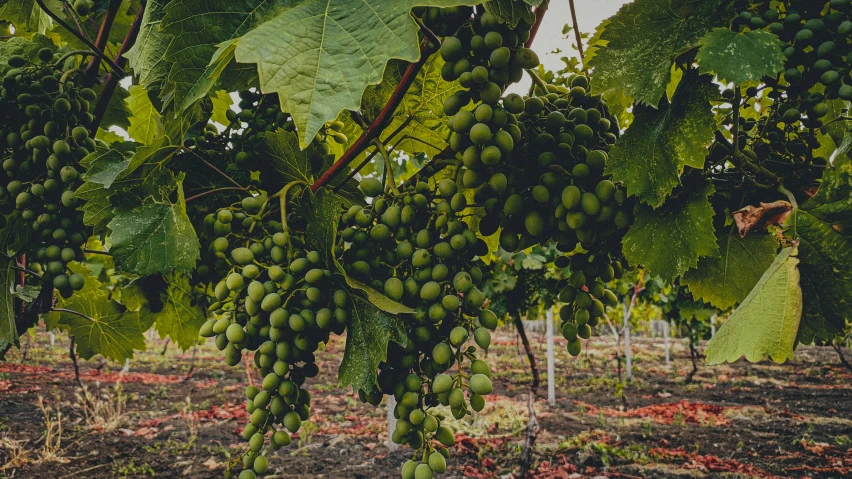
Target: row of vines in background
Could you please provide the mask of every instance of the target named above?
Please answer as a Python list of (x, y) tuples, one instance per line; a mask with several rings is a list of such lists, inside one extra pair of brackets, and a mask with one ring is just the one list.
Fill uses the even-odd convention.
[[(338, 377), (366, 403), (378, 405), (386, 395), (396, 398), (394, 441), (412, 447), (412, 459), (401, 466), (403, 478), (425, 479), (444, 472), (456, 435), (445, 423), (481, 411), (493, 386), (483, 356), (500, 321), (522, 325), (521, 317), (558, 307), (560, 330), (572, 355), (580, 354), (584, 340), (641, 304), (654, 304), (698, 341), (700, 321), (710, 311), (730, 312), (730, 318), (706, 348), (708, 362), (791, 358), (796, 343), (830, 342), (847, 330), (852, 286), (852, 166), (848, 158), (852, 4), (848, 1), (636, 0), (603, 24), (586, 43), (573, 22), (581, 60), (556, 73), (543, 69), (531, 45), (548, 5), (541, 0), (367, 2), (375, 8), (351, 10), (345, 2), (310, 0), (282, 9), (264, 2), (80, 1), (51, 10), (45, 3), (0, 5), (9, 37), (0, 45), (2, 164), (9, 178), (0, 189), (4, 252), (0, 347), (5, 351), (38, 322), (74, 334), (77, 354), (123, 360), (145, 347), (143, 333), (152, 327), (184, 349), (211, 337), (231, 366), (246, 361), (263, 379), (245, 390), (250, 421), (242, 431), (247, 447), (226, 469), (248, 479), (271, 471), (270, 458), (311, 415), (310, 380), (320, 372), (314, 352), (334, 335), (347, 334)], [(526, 75), (533, 84), (525, 95), (506, 90)], [(524, 448), (528, 457), (535, 435), (532, 421)]]

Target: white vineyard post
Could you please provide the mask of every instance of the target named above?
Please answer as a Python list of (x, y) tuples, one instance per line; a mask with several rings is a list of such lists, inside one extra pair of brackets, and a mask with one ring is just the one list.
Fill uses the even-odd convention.
[(398, 445), (391, 439), (396, 428), (397, 420), (394, 415), (394, 411), (396, 406), (396, 402), (395, 397), (391, 394), (386, 395), (387, 417), (388, 434), (387, 443), (388, 450), (392, 452), (398, 450)]
[(551, 406), (555, 405), (555, 368), (554, 345), (554, 316), (553, 309), (549, 308), (546, 313), (547, 352), (548, 397), (548, 401)]
[(122, 372), (126, 372), (125, 373), (130, 371), (130, 359), (126, 357), (124, 367), (122, 368)]
[(711, 338), (715, 336), (716, 330), (716, 314), (712, 315), (710, 319), (711, 325)]
[(624, 312), (623, 335), (624, 340), (626, 365), (626, 380), (632, 380), (632, 360), (630, 340), (630, 325), (629, 321), (632, 310), (625, 297)]
[(55, 330), (50, 330), (48, 333), (50, 341), (50, 344), (51, 348), (55, 346), (55, 339), (56, 337)]
[(669, 321), (663, 321), (663, 333), (665, 349), (665, 364), (667, 368), (670, 367), (670, 356), (669, 333)]

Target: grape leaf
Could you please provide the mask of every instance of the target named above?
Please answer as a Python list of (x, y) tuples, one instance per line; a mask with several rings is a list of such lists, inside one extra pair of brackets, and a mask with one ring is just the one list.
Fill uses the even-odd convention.
[(236, 40), (259, 25), (270, 12), (289, 7), (294, 2), (286, 0), (215, 0), (211, 1), (191, 0), (169, 1), (160, 27), (161, 35), (171, 36), (171, 40), (165, 50), (165, 58), (171, 65), (168, 76), (168, 85), (174, 89), (175, 104), (181, 112), (206, 95), (217, 82), (224, 80), (223, 75), (228, 66), (229, 90), (240, 89), (257, 76), (255, 65), (238, 65), (233, 61)]
[[(444, 62), (439, 55), (433, 55), (425, 64), (413, 82), (383, 133), (382, 140), (386, 145), (395, 149), (411, 153), (422, 152), (431, 157), (437, 154), (446, 148), (450, 132), (447, 126), (447, 118), (443, 113), (443, 102), (462, 87), (457, 82), (446, 82), (441, 77), (441, 72)], [(368, 122), (373, 120), (388, 101), (407, 67), (407, 63), (400, 61), (390, 61), (385, 71), (382, 83), (374, 87), (368, 87), (361, 101), (363, 118)], [(352, 120), (348, 112), (343, 112), (337, 117), (347, 125), (344, 131), (350, 141), (344, 147), (350, 147), (362, 134), (362, 128)], [(354, 162), (358, 163), (366, 156), (367, 152), (363, 152)], [(389, 136), (401, 128), (393, 138)]]
[(81, 162), (88, 169), (83, 175), (83, 179), (88, 182), (97, 184), (109, 189), (115, 180), (125, 171), (130, 164), (131, 159), (127, 157), (119, 150), (97, 147), (95, 151), (86, 156)]
[(717, 257), (704, 257), (699, 260), (697, 268), (689, 270), (683, 277), (683, 281), (696, 299), (701, 299), (723, 310), (733, 307), (744, 299), (753, 288), (763, 273), (774, 260), (779, 243), (775, 235), (752, 233), (741, 239), (735, 228), (723, 227), (717, 229), (716, 233), (721, 255)]
[(130, 95), (127, 101), (128, 107), (132, 113), (129, 119), (129, 126), (127, 130), (130, 137), (143, 144), (150, 144), (159, 136), (163, 135), (164, 131), (161, 116), (148, 97), (148, 92), (142, 85), (132, 85), (129, 90)]
[[(262, 165), (261, 172), (274, 177), (279, 181), (272, 183), (271, 190), (279, 189), (288, 183), (299, 180), (311, 184), (315, 181), (312, 171), (312, 165), (322, 161), (322, 155), (313, 147), (301, 150), (299, 146), (297, 134), (280, 129), (274, 132), (269, 132), (257, 135), (253, 146), (258, 165)], [(265, 184), (270, 184), (269, 180), (273, 178), (265, 178)]]
[[(34, 32), (41, 34), (45, 33), (51, 28), (52, 20), (40, 7), (34, 0), (9, 0), (4, 2), (0, 2), (0, 20), (4, 20), (13, 24), (16, 28), (15, 35), (23, 35)], [(63, 13), (61, 4), (59, 0), (47, 0), (45, 3), (47, 7), (61, 18), (66, 17)]]
[(176, 204), (156, 202), (151, 204), (146, 204), (130, 209), (117, 209), (114, 217), (107, 226), (112, 232), (109, 238), (110, 252), (115, 260), (117, 269), (144, 276), (157, 273), (165, 274), (175, 270), (190, 272), (194, 267), (200, 251), (200, 244), (186, 212), (186, 206), (182, 188), (178, 187), (178, 200)]
[(709, 342), (705, 350), (706, 359), (709, 364), (720, 364), (726, 362), (733, 362), (744, 356), (749, 362), (757, 362), (768, 357), (779, 364), (794, 357), (793, 350), (802, 313), (802, 292), (799, 282), (798, 260), (795, 247), (789, 247), (782, 250), (762, 276), (754, 288)]
[(229, 93), (223, 90), (218, 90), (214, 95), (210, 97), (213, 107), (212, 120), (226, 126), (230, 123), (226, 115), (228, 110), (230, 110), (233, 103), (233, 101)]
[(121, 305), (110, 299), (108, 290), (90, 272), (83, 264), (73, 262), (68, 265), (71, 271), (85, 276), (84, 288), (74, 293), (70, 298), (58, 298), (56, 306), (59, 310), (45, 315), (45, 323), (48, 329), (59, 327), (75, 336), (77, 343), (77, 353), (84, 359), (89, 359), (97, 354), (118, 361), (133, 357), (133, 350), (144, 350), (146, 345), (138, 313), (133, 311), (128, 311)]
[(149, 90), (159, 90), (166, 81), (171, 64), (165, 60), (165, 53), (172, 39), (171, 35), (162, 33), (160, 29), (165, 15), (165, 7), (169, 0), (148, 0), (144, 11), (139, 33), (133, 46), (125, 55), (131, 68), (134, 72), (142, 86)]
[(151, 312), (146, 303), (142, 308), (140, 314), (144, 321), (154, 321), (158, 332), (162, 339), (168, 337), (184, 350), (194, 345), (198, 337), (200, 328), (206, 320), (206, 313), (198, 304), (194, 304), (193, 300), (195, 295), (187, 275), (179, 272), (174, 271), (164, 276), (168, 288), (160, 295), (164, 305), (160, 311)]
[(712, 142), (716, 125), (709, 100), (718, 94), (718, 87), (711, 82), (711, 77), (686, 74), (680, 84), (671, 103), (663, 99), (657, 109), (639, 104), (634, 107), (634, 119), (630, 126), (611, 151), (606, 167), (607, 174), (613, 174), (613, 181), (620, 181), (624, 183), (629, 194), (655, 207), (660, 206), (678, 183), (685, 166), (702, 168), (707, 152), (707, 148)]
[(699, 39), (714, 27), (726, 26), (735, 13), (732, 2), (728, 2), (722, 7), (719, 0), (638, 0), (624, 6), (612, 17), (602, 24), (588, 64), (596, 71), (591, 87), (596, 94), (619, 89), (640, 103), (656, 106), (664, 95), (666, 86), (669, 82), (671, 64), (677, 56), (696, 45)]
[(239, 41), (235, 54), (236, 60), (243, 63), (257, 63), (261, 90), (266, 93), (276, 92), (280, 95), (282, 110), (290, 113), (300, 134), (299, 143), (303, 148), (312, 140), (324, 123), (337, 117), (344, 109), (357, 110), (367, 85), (380, 83), (388, 59), (399, 59), (412, 62), (420, 57), (418, 27), (409, 14), (412, 7), (417, 5), (446, 7), (477, 4), (477, 0), (362, 0), (356, 3), (345, 0), (306, 0), (292, 7), (282, 10), (280, 14), (244, 35)]
[[(3, 289), (0, 292), (0, 342), (5, 342), (11, 344), (16, 344), (18, 340), (17, 328), (15, 323), (14, 300), (13, 292), (15, 281), (15, 273), (12, 268), (14, 260), (3, 255), (0, 255), (0, 287)], [(0, 350), (6, 349), (1, 347)]]
[(677, 197), (670, 198), (665, 204), (656, 210), (641, 204), (637, 207), (634, 222), (623, 238), (623, 247), (624, 255), (631, 264), (644, 266), (652, 273), (670, 281), (698, 265), (699, 258), (707, 256), (715, 257), (719, 255), (712, 220), (715, 213), (708, 199), (714, 192), (713, 186), (708, 182), (684, 188)]
[[(131, 94), (125, 88), (118, 86), (110, 99), (105, 110), (100, 124), (100, 128), (107, 129), (111, 126), (117, 126), (126, 130), (130, 127), (130, 118), (133, 114), (128, 105), (127, 100)], [(95, 91), (99, 96), (104, 87), (95, 85)]]
[(536, 19), (531, 7), (540, 5), (541, 1), (527, 0), (490, 0), (483, 3), (483, 7), (497, 18), (500, 22), (509, 24), (513, 29), (523, 19), (528, 23), (532, 24)]
[(808, 344), (815, 340), (828, 341), (845, 328), (845, 321), (852, 319), (852, 299), (849, 294), (852, 289), (852, 236), (849, 232), (852, 225), (852, 164), (842, 158), (836, 158), (835, 167), (825, 172), (820, 188), (815, 196), (803, 203), (797, 211), (789, 217), (785, 226), (789, 227), (785, 234), (800, 241), (799, 248), (800, 270), (805, 301), (803, 317), (798, 340)]
[(337, 234), (337, 229), (342, 209), (342, 202), (336, 194), (326, 189), (321, 189), (314, 194), (309, 191), (305, 193), (300, 204), (302, 212), (301, 216), (306, 220), (306, 241), (310, 247), (319, 252), (328, 268), (333, 270), (336, 264), (333, 251)]
[(701, 72), (715, 74), (721, 81), (739, 84), (758, 81), (765, 76), (774, 76), (784, 70), (785, 58), (782, 52), (784, 45), (777, 35), (766, 31), (754, 30), (738, 33), (728, 28), (715, 28), (698, 41), (701, 46), (696, 56)]
[(351, 385), (356, 390), (371, 392), (376, 390), (377, 378), (376, 370), (381, 362), (387, 360), (387, 350), (390, 340), (404, 346), (407, 341), (406, 329), (403, 322), (398, 316), (385, 313), (359, 294), (351, 294), (350, 298), (352, 302), (352, 312), (348, 327), (345, 351), (339, 370), (338, 379), (343, 386)]

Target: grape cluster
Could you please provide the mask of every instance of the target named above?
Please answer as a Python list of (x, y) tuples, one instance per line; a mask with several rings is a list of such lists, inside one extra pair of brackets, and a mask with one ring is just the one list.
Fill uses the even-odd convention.
[(629, 225), (631, 207), (626, 200), (626, 191), (603, 174), (609, 149), (616, 139), (617, 127), (608, 115), (600, 98), (587, 94), (588, 82), (584, 76), (574, 76), (571, 88), (549, 85), (547, 94), (538, 89), (540, 96), (516, 99), (523, 111), (518, 117), (524, 139), (510, 161), (491, 170), (489, 181), (478, 189), (477, 196), (485, 205), (486, 215), (480, 226), (484, 235), (494, 234), (500, 227), (500, 245), (508, 251), (515, 251), (521, 246), (555, 240), (561, 251), (571, 252), (579, 242), (585, 250), (608, 248), (620, 239), (616, 233)]
[(97, 146), (88, 129), (95, 118), (89, 111), (97, 97), (93, 90), (83, 86), (84, 73), (73, 65), (72, 58), (56, 58), (51, 49), (45, 48), (38, 51), (37, 60), (31, 61), (21, 56), (14, 56), (8, 59), (9, 70), (4, 75), (0, 92), (0, 151), (3, 169), (8, 179), (0, 188), (0, 212), (5, 217), (16, 213), (28, 227), (28, 242), (21, 252), (28, 255), (30, 269), (41, 274), (42, 283), (48, 287), (54, 287), (65, 297), (82, 288), (85, 280), (80, 274), (69, 274), (66, 266), (70, 261), (83, 259), (82, 247), (89, 235), (77, 206), (75, 191), (81, 184), (82, 160)]
[(605, 314), (605, 307), (612, 307), (618, 305), (618, 299), (614, 292), (606, 288), (605, 284), (623, 276), (623, 266), (619, 260), (613, 260), (611, 255), (606, 253), (596, 255), (586, 253), (574, 255), (570, 257), (564, 256), (558, 258), (556, 264), (566, 268), (567, 277), (557, 299), (564, 304), (560, 308), (559, 313), (562, 324), (561, 331), (564, 338), (568, 341), (567, 348), (571, 355), (576, 356), (581, 352), (582, 346), (580, 339), (590, 339), (592, 329)]
[(443, 8), (435, 7), (415, 7), (412, 11), (414, 15), (422, 19), (425, 26), (437, 35), (442, 36), (452, 35), (465, 23), (471, 19), (473, 12), (471, 7), (458, 6), (456, 7)]
[[(403, 466), (403, 478), (427, 478), (446, 469), (447, 448), (454, 443), (454, 433), (441, 423), (442, 416), (431, 408), (440, 404), (448, 406), (457, 419), (485, 407), (484, 396), (492, 391), (489, 366), (476, 358), (476, 347), (467, 345), (470, 338), (483, 350), (489, 347), (491, 339), (489, 330), (497, 327), (497, 317), (483, 306), (485, 298), (478, 286), (482, 280), (482, 271), (477, 265), (477, 255), (487, 254), (487, 248), (462, 219), (461, 214), (467, 207), (467, 201), (452, 179), (441, 179), (434, 189), (425, 180), (410, 184), (397, 193), (385, 193), (379, 180), (366, 178), (359, 185), (365, 195), (374, 199), (368, 207), (353, 206), (341, 216), (340, 261), (348, 275), (382, 292), (387, 297), (412, 309), (414, 314), (401, 315), (409, 332), (405, 346), (389, 343), (388, 360), (380, 365), (377, 391), (358, 391), (362, 400), (375, 405), (381, 401), (383, 394), (393, 395), (398, 403), (393, 413), (398, 420), (392, 439), (417, 450), (422, 461), (410, 461)], [(470, 376), (462, 374), (462, 362), (469, 361)], [(457, 373), (448, 372), (455, 365)]]
[(265, 450), (267, 432), (272, 431), (267, 451), (273, 451), (290, 443), (290, 433), (298, 432), (302, 421), (309, 419), (311, 394), (303, 387), (306, 379), (315, 377), (319, 371), (314, 354), (320, 344), (326, 343), (332, 333), (341, 334), (345, 329), (350, 313), (350, 301), (348, 291), (334, 287), (337, 281), (323, 263), (319, 252), (308, 250), (299, 238), (289, 234), (289, 229), (266, 213), (267, 197), (260, 195), (243, 198), (241, 203), (206, 216), (204, 225), (214, 238), (207, 253), (215, 258), (213, 269), (220, 278), (212, 288), (212, 305), (207, 309), (215, 315), (200, 328), (202, 337), (214, 337), (217, 349), (224, 351), (227, 365), (239, 365), (245, 351), (255, 351), (254, 362), (263, 379), (260, 387), (250, 386), (246, 389), (246, 409), (251, 417), (242, 434), (250, 445), (244, 457), (240, 479), (252, 479), (267, 472), (268, 462)]
[[(777, 35), (784, 45), (785, 69), (780, 82), (773, 78), (765, 79), (766, 88), (750, 87), (745, 89), (744, 106), (752, 106), (760, 102), (762, 108), (768, 107), (768, 113), (757, 119), (741, 117), (738, 122), (740, 135), (738, 148), (750, 161), (762, 164), (784, 180), (784, 184), (795, 189), (814, 185), (828, 159), (817, 154), (820, 143), (814, 131), (824, 125), (832, 99), (852, 100), (852, 83), (849, 56), (852, 49), (852, 4), (849, 0), (833, 0), (806, 2), (753, 2), (734, 19), (732, 29), (765, 30)], [(715, 145), (710, 155), (711, 164), (720, 165), (731, 154), (730, 149)], [(718, 165), (715, 170), (716, 184), (724, 185), (728, 170)], [(723, 99), (733, 101), (736, 97), (734, 89), (723, 91)], [(771, 103), (761, 100), (763, 96), (770, 98)], [(733, 125), (729, 117), (726, 123)]]

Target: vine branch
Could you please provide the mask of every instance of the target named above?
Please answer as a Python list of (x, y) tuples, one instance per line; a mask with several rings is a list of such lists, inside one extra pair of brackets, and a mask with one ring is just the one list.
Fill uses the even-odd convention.
[[(110, 32), (113, 25), (122, 2), (122, 0), (111, 0), (108, 8), (104, 15), (96, 38), (95, 45), (98, 51), (103, 52), (107, 44)], [(93, 57), (90, 61), (86, 69), (86, 75), (90, 78), (94, 77), (97, 73), (100, 62), (98, 61), (97, 57)]]
[(535, 38), (547, 10), (549, 0), (543, 0), (542, 4), (535, 9), (535, 21), (530, 30), (530, 36), (528, 40), (524, 43), (524, 47), (529, 48), (532, 44)]
[(350, 147), (310, 188), (313, 192), (330, 183), (340, 172), (360, 155), (381, 133), (389, 123), (405, 95), (430, 56), (437, 51), (438, 46), (425, 39), (421, 44), (419, 60), (409, 65), (388, 101), (376, 117), (367, 127), (356, 141)]
[(35, 0), (39, 6), (51, 19), (74, 35), (76, 37), (88, 47), (100, 58), (107, 62), (113, 72), (119, 72), (121, 77), (127, 76), (122, 67), (109, 58), (102, 50), (98, 48), (80, 32), (73, 28), (67, 23), (60, 18), (45, 5), (44, 0)]
[[(93, 113), (95, 118), (91, 126), (93, 137), (102, 119), (110, 100), (116, 89), (119, 81), (126, 75), (121, 68), (128, 62), (124, 54), (134, 45), (141, 27), (142, 20), (146, 6), (146, 2), (143, 2), (119, 49), (115, 62), (119, 68), (118, 70), (114, 69), (109, 73), (104, 84), (103, 89), (99, 97)], [(114, 64), (110, 59), (109, 63)]]
[(583, 68), (584, 73), (588, 73), (587, 68), (585, 64), (581, 33), (579, 27), (578, 18), (575, 9), (574, 0), (569, 0), (570, 11), (572, 19), (572, 23), (574, 31), (579, 55)]

